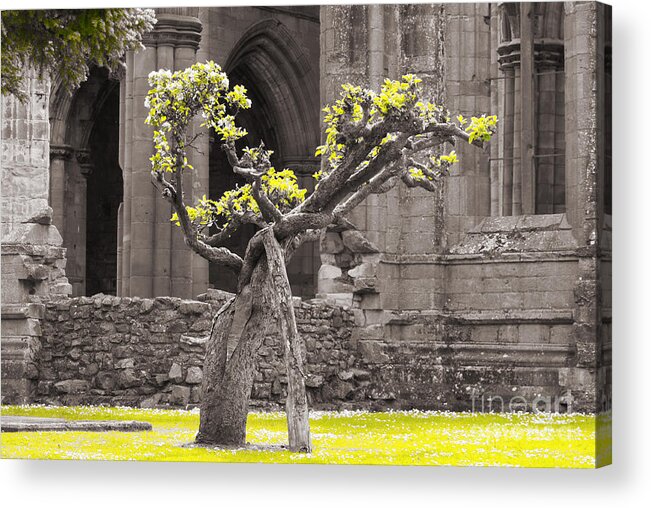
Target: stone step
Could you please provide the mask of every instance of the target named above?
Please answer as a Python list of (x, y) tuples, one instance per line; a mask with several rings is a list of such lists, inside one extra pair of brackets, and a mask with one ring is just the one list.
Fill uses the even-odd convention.
[(21, 416), (2, 416), (0, 419), (1, 432), (37, 432), (70, 431), (101, 432), (116, 431), (130, 432), (135, 431), (152, 431), (152, 426), (149, 422), (135, 421), (79, 421), (59, 419), (23, 417)]

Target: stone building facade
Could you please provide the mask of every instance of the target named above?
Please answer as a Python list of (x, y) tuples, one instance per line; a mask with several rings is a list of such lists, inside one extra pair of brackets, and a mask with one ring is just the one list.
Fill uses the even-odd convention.
[[(30, 78), (30, 101), (25, 105), (3, 96), (2, 165), (2, 303), (3, 399), (36, 400), (39, 382), (44, 396), (56, 397), (55, 383), (72, 379), (66, 374), (51, 373), (52, 348), (68, 359), (71, 371), (80, 372), (79, 358), (68, 358), (75, 346), (52, 345), (53, 336), (66, 340), (58, 326), (57, 305), (95, 305), (83, 299), (99, 293), (130, 299), (195, 298), (209, 289), (233, 290), (234, 280), (186, 249), (180, 231), (170, 225), (170, 207), (156, 194), (150, 182), (151, 129), (144, 125), (148, 73), (160, 68), (183, 69), (195, 61), (216, 60), (234, 81), (245, 85), (255, 106), (240, 118), (253, 144), (262, 139), (275, 150), (275, 166), (293, 168), (308, 189), (319, 161), (312, 155), (320, 139), (320, 107), (334, 99), (342, 82), (378, 87), (384, 78), (411, 72), (421, 76), (428, 91), (456, 115), (497, 114), (500, 129), (485, 152), (465, 145), (456, 147), (461, 163), (436, 194), (398, 186), (386, 195), (372, 196), (350, 216), (362, 234), (328, 230), (319, 242), (304, 246), (288, 268), (294, 293), (315, 305), (334, 306), (350, 316), (345, 348), (355, 359), (327, 375), (348, 383), (352, 367), (366, 373), (341, 400), (395, 400), (399, 407), (466, 409), (478, 394), (503, 399), (549, 397), (576, 409), (596, 411), (609, 405), (611, 296), (610, 8), (593, 2), (554, 2), (157, 9), (158, 24), (145, 39), (146, 50), (126, 55), (126, 72), (117, 76), (97, 67), (76, 93), (70, 96), (56, 84)], [(187, 187), (196, 199), (205, 193), (215, 198), (236, 182), (213, 138), (202, 136)], [(79, 374), (76, 389), (103, 390), (96, 377)], [(253, 231), (244, 231), (231, 245), (240, 254)], [(360, 390), (367, 383), (385, 390)], [(161, 364), (151, 379), (171, 366)]]

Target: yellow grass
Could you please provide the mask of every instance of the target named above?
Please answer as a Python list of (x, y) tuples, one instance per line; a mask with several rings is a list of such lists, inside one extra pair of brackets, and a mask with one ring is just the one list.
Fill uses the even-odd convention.
[[(190, 446), (198, 429), (199, 415), (196, 411), (87, 407), (2, 406), (2, 414), (65, 418), (73, 420), (88, 419), (138, 420), (150, 422), (154, 427), (152, 432), (39, 432), (1, 433), (1, 458), (105, 460), (244, 462), (410, 465), (556, 467), (591, 468), (598, 464), (610, 464), (610, 415), (599, 416), (599, 446), (597, 447), (596, 418), (590, 415), (494, 414), (407, 411), (377, 413), (361, 412), (312, 412), (310, 419), (314, 449), (312, 454), (300, 454), (282, 450), (218, 450)], [(248, 421), (247, 442), (259, 445), (280, 445), (287, 442), (285, 413), (250, 413)], [(600, 454), (597, 462), (597, 448)]]

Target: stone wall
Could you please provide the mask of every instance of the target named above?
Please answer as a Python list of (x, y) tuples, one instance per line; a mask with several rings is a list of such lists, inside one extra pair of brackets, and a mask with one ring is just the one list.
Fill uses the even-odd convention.
[[(38, 384), (35, 401), (45, 403), (135, 405), (146, 407), (164, 405), (185, 406), (199, 403), (205, 343), (210, 330), (213, 316), (229, 295), (218, 291), (209, 291), (200, 302), (160, 296), (154, 299), (124, 298), (102, 295), (57, 300), (47, 304), (42, 324), (43, 336), (37, 362)], [(297, 299), (295, 304), (299, 331), (304, 339), (307, 351), (308, 370), (311, 375), (307, 382), (311, 404), (346, 400), (369, 379), (369, 373), (355, 368), (357, 361), (351, 344), (352, 315), (350, 311), (320, 301), (302, 302)], [(258, 368), (253, 387), (253, 404), (269, 407), (284, 403), (287, 384), (278, 336), (267, 337), (259, 351)]]
[[(520, 312), (517, 316), (505, 311), (473, 315), (426, 310), (392, 311), (352, 310), (320, 300), (295, 301), (299, 332), (304, 339), (309, 377), (306, 382), (311, 408), (370, 409), (509, 410), (508, 406), (498, 407), (518, 396), (519, 409), (531, 410), (534, 403), (553, 404), (552, 410), (594, 410), (594, 399), (585, 395), (594, 392), (594, 376), (576, 364), (578, 356), (570, 343), (572, 324), (571, 313)], [(32, 402), (59, 404), (101, 404), (152, 407), (190, 407), (199, 403), (205, 345), (214, 314), (230, 294), (211, 290), (198, 301), (166, 297), (151, 299), (127, 298), (99, 295), (48, 302), (41, 320), (42, 335), (40, 347), (36, 348), (33, 377), (37, 385)], [(268, 336), (260, 349), (252, 396), (252, 407), (277, 410), (285, 404), (287, 381), (278, 336)]]

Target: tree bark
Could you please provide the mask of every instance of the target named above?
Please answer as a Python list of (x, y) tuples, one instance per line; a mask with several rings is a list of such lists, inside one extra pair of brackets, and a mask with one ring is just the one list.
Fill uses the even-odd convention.
[(262, 232), (264, 249), (253, 269), (249, 284), (243, 287), (234, 298), (224, 305), (217, 313), (206, 350), (199, 431), (196, 438), (197, 443), (228, 446), (243, 446), (246, 442), (246, 423), (258, 349), (272, 326), (277, 326), (281, 337), (288, 379), (288, 391), (286, 407), (290, 451), (310, 453), (312, 448), (309, 426), (304, 364), (301, 341), (298, 332), (292, 300), (291, 288), (286, 270), (284, 252), (275, 237), (272, 228)]
[(311, 453), (312, 447), (310, 433), (308, 408), (305, 384), (305, 371), (300, 337), (298, 333), (292, 299), (291, 288), (287, 274), (283, 251), (274, 235), (273, 231), (270, 227), (264, 234), (264, 243), (269, 271), (269, 280), (270, 290), (273, 295), (272, 306), (279, 328), (281, 340), (284, 350), (284, 356), (288, 379), (288, 393), (286, 401), (286, 411), (288, 427), (289, 447), (290, 451)]
[(198, 443), (231, 446), (240, 446), (246, 444), (246, 423), (257, 354), (271, 322), (269, 318), (270, 296), (267, 285), (268, 273), (266, 258), (262, 256), (254, 268), (250, 284), (250, 304), (245, 301), (244, 305), (250, 305), (250, 311), (235, 345), (232, 344), (233, 322), (237, 305), (248, 299), (245, 288), (220, 310), (216, 318), (206, 352), (200, 411), (200, 427), (195, 441)]

